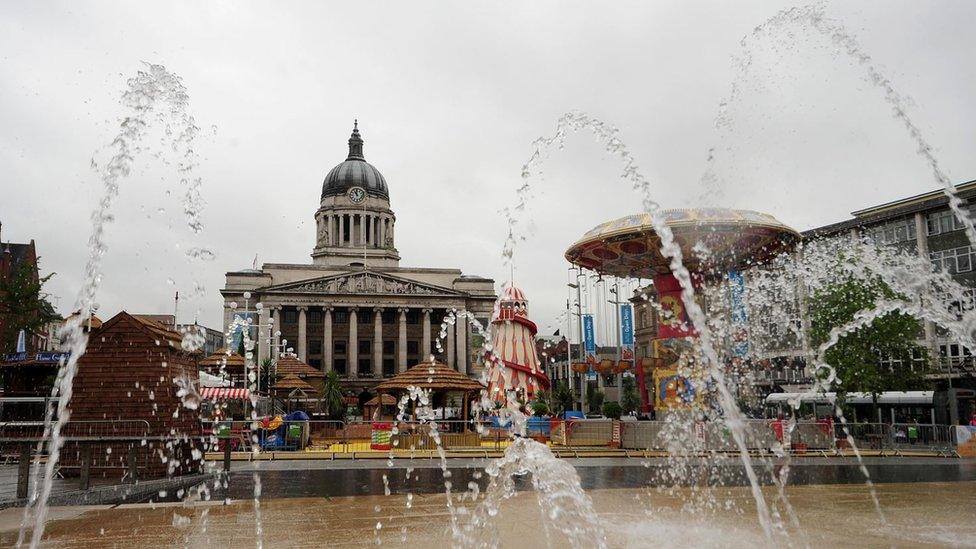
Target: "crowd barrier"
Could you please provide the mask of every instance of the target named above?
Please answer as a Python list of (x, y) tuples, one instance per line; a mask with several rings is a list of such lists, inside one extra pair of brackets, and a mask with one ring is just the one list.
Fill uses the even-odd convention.
[[(439, 420), (433, 423), (409, 421), (395, 422), (309, 420), (283, 423), (285, 432), (301, 438), (281, 446), (268, 446), (261, 422), (229, 421), (205, 424), (202, 434), (215, 436), (215, 450), (222, 451), (228, 444), (234, 451), (307, 449), (337, 452), (365, 452), (381, 450), (432, 450), (438, 448), (462, 450), (466, 449), (503, 450), (511, 441), (509, 428), (485, 421)], [(794, 422), (764, 419), (748, 419), (743, 421), (743, 435), (746, 448), (752, 451), (833, 451), (849, 447), (848, 434), (859, 449), (892, 451), (913, 450), (950, 451), (956, 446), (952, 426), (927, 424), (840, 423), (821, 420)], [(668, 440), (694, 451), (734, 452), (739, 450), (731, 429), (722, 421), (670, 424), (665, 421), (621, 421), (606, 419), (577, 419), (563, 420), (535, 418), (528, 426), (526, 436), (545, 442), (556, 448), (576, 448), (617, 447), (630, 450), (668, 451)]]

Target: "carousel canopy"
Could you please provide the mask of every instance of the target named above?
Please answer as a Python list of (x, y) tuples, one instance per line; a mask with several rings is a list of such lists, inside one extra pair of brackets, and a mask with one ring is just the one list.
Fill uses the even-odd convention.
[[(673, 233), (676, 243), (680, 246), (685, 267), (694, 272), (703, 272), (710, 268), (725, 270), (743, 268), (753, 263), (762, 263), (784, 251), (790, 250), (800, 239), (799, 233), (767, 214), (755, 211), (723, 208), (665, 209), (658, 213)], [(669, 259), (660, 252), (661, 240), (653, 225), (649, 214), (628, 216), (601, 224), (589, 231), (566, 251), (565, 257), (572, 263), (599, 273), (623, 277), (649, 278), (670, 273)], [(706, 253), (698, 253), (703, 247)]]
[(406, 390), (410, 387), (416, 387), (436, 391), (461, 391), (465, 392), (482, 390), (486, 387), (479, 382), (439, 362), (422, 362), (410, 368), (404, 372), (379, 384), (374, 388), (378, 392), (389, 392), (401, 390)]

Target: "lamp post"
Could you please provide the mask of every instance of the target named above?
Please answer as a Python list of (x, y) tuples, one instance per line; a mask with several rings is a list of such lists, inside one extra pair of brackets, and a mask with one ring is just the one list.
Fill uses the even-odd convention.
[[(577, 312), (575, 313), (578, 319), (578, 352), (581, 362), (585, 362), (584, 357), (583, 342), (584, 334), (581, 299), (582, 300), (580, 278), (586, 278), (579, 268), (572, 267), (568, 270), (575, 271), (576, 283), (567, 283), (568, 287), (576, 290), (576, 306)], [(580, 386), (580, 410), (584, 410), (585, 406), (588, 381), (586, 372), (582, 372)], [(570, 347), (570, 360), (571, 358), (571, 345)]]

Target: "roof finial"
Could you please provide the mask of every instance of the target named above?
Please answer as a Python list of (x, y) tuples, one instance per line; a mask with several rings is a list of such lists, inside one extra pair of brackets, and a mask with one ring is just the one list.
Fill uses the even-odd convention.
[(363, 142), (358, 129), (358, 119), (354, 119), (354, 128), (351, 136), (348, 142), (349, 144), (349, 155), (346, 160), (364, 160), (363, 151)]

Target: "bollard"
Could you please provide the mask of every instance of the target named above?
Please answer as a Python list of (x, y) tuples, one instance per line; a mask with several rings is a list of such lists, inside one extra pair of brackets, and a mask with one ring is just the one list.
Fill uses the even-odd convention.
[(79, 489), (85, 491), (89, 489), (90, 485), (90, 473), (92, 461), (92, 446), (89, 444), (81, 446), (81, 458), (79, 480)]
[(18, 464), (17, 489), (17, 499), (26, 499), (28, 495), (28, 491), (30, 468), (30, 444), (22, 444), (20, 450), (20, 454)]
[(134, 445), (130, 447), (127, 458), (128, 472), (128, 481), (135, 484), (138, 480), (138, 447)]
[(231, 467), (231, 447), (230, 440), (225, 440), (224, 453), (224, 472), (229, 474)]

